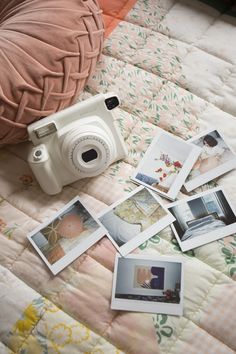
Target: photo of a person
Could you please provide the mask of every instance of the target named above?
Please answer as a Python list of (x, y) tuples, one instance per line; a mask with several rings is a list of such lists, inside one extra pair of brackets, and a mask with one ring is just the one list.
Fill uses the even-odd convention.
[(236, 156), (225, 141), (220, 133), (216, 130), (208, 130), (201, 134), (196, 137), (189, 140), (191, 142), (202, 149), (199, 157), (189, 174), (186, 180), (185, 187), (187, 191), (192, 191), (192, 190), (229, 171), (236, 167)]
[(191, 173), (192, 177), (194, 174), (194, 176), (207, 172), (211, 169), (213, 169), (218, 166), (221, 161), (222, 156), (227, 150), (227, 149), (226, 145), (221, 143), (219, 137), (218, 139), (212, 135), (208, 134), (207, 135), (203, 137), (202, 141), (203, 145), (201, 154), (199, 158), (193, 167), (193, 169)]

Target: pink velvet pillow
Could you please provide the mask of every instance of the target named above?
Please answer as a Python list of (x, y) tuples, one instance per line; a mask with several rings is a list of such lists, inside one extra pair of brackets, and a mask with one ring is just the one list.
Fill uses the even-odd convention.
[(96, 0), (0, 0), (0, 80), (1, 84), (0, 91), (0, 146), (11, 143), (17, 143), (27, 139), (27, 125), (39, 119), (49, 115), (72, 104), (77, 96), (83, 89), (88, 78), (93, 72), (102, 48), (104, 32), (102, 13)]

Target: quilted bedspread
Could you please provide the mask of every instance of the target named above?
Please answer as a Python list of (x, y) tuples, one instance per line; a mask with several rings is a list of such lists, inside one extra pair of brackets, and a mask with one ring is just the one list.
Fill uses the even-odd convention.
[[(233, 354), (236, 350), (236, 236), (232, 235), (184, 253), (180, 251), (176, 240), (169, 227), (142, 244), (135, 252), (154, 255), (181, 256), (185, 262), (184, 313), (182, 317), (159, 314), (150, 314), (111, 310), (110, 305), (115, 249), (106, 236), (55, 277), (26, 240), (26, 234), (50, 217), (75, 196), (79, 195), (87, 206), (96, 213), (126, 195), (137, 186), (130, 181), (131, 175), (154, 136), (161, 128), (185, 139), (189, 138), (210, 127), (220, 129), (230, 146), (236, 151), (236, 7), (231, 8), (220, 1), (174, 0), (138, 0), (106, 39), (102, 55), (96, 71), (78, 100), (82, 100), (94, 94), (112, 91), (118, 94), (122, 104), (117, 110), (117, 123), (124, 137), (128, 150), (127, 158), (112, 165), (101, 175), (95, 178), (80, 180), (64, 188), (58, 196), (47, 196), (41, 190), (26, 161), (29, 143), (3, 148), (0, 152), (0, 353), (36, 354), (41, 353), (78, 353), (181, 354)], [(198, 192), (220, 185), (230, 196), (232, 203), (236, 207), (236, 172), (233, 171), (193, 191)], [(183, 198), (184, 194), (180, 192), (177, 198)], [(207, 3), (215, 4), (214, 8)]]

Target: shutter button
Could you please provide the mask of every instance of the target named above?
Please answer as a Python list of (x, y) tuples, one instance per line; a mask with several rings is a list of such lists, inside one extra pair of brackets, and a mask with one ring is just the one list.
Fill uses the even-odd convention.
[(42, 150), (40, 149), (38, 149), (34, 151), (33, 156), (34, 161), (38, 161), (41, 160), (42, 156)]

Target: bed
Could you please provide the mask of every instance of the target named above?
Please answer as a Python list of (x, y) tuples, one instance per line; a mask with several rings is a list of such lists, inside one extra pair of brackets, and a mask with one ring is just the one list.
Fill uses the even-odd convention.
[(209, 232), (214, 231), (214, 230), (225, 226), (226, 225), (224, 221), (220, 220), (219, 219), (217, 213), (213, 213), (211, 214), (203, 217), (187, 222), (188, 228), (184, 233), (181, 239), (181, 241), (183, 241), (191, 239), (198, 236), (206, 234)]
[[(96, 178), (80, 180), (64, 188), (60, 195), (48, 196), (42, 192), (26, 162), (29, 143), (0, 148), (0, 353), (40, 354), (45, 353), (165, 354), (233, 354), (236, 350), (236, 335), (235, 331), (236, 315), (236, 236), (232, 235), (182, 254), (170, 227), (164, 230), (140, 246), (135, 252), (156, 255), (181, 256), (185, 263), (184, 313), (181, 317), (155, 313), (151, 314), (122, 311), (112, 311), (110, 307), (115, 248), (106, 236), (57, 275), (53, 276), (39, 256), (27, 242), (26, 234), (45, 221), (78, 194), (87, 206), (96, 214), (137, 187), (129, 179), (157, 131), (163, 129), (183, 138), (187, 139), (212, 126), (221, 131), (230, 146), (236, 151), (236, 102), (235, 98), (236, 92), (236, 8), (223, 1), (171, 0), (101, 1), (107, 28), (103, 52), (95, 73), (79, 97), (79, 101), (98, 93), (113, 91), (120, 95), (121, 103), (117, 116), (117, 124), (124, 138), (129, 152), (127, 158), (110, 166), (105, 172)], [(226, 189), (234, 206), (236, 199), (235, 170), (199, 188), (194, 193), (219, 185)], [(184, 198), (184, 193), (180, 192), (177, 198)]]

